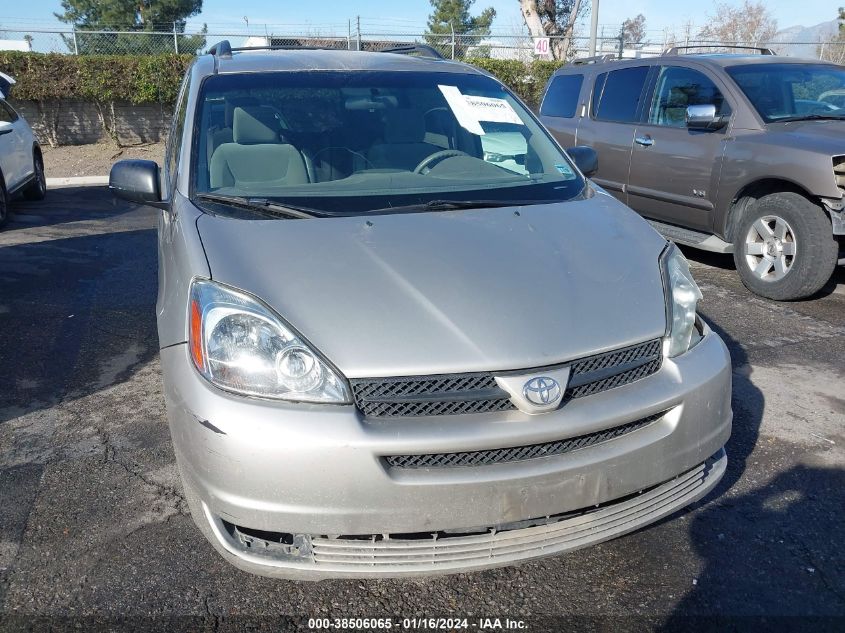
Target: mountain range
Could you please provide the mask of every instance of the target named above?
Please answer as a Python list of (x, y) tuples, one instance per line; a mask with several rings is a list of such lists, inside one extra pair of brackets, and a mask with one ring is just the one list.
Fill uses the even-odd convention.
[(817, 57), (817, 49), (820, 43), (829, 39), (837, 33), (839, 26), (839, 21), (835, 19), (808, 27), (802, 26), (794, 26), (779, 30), (770, 44), (777, 54), (787, 55), (797, 57), (807, 57), (812, 58)]

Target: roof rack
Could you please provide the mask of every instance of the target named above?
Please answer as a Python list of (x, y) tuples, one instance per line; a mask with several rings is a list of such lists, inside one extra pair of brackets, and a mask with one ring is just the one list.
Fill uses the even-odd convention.
[(774, 55), (774, 52), (770, 48), (764, 47), (733, 45), (707, 44), (703, 44), (697, 45), (674, 46), (667, 49), (661, 54), (665, 56), (674, 55), (678, 55), (681, 50), (709, 48), (723, 49), (750, 50), (758, 51), (762, 55)]
[(378, 52), (386, 53), (407, 54), (420, 53), (424, 57), (441, 60), (446, 58), (441, 53), (431, 46), (424, 44), (415, 43), (413, 44), (398, 46), (379, 50)]
[[(347, 50), (342, 48), (293, 45), (267, 45), (243, 47), (231, 47), (229, 40), (224, 40), (214, 45), (207, 52), (217, 58), (231, 58), (233, 52), (240, 51), (267, 50)], [(419, 53), (424, 57), (435, 59), (445, 59), (435, 48), (428, 45), (422, 44), (409, 44), (407, 45), (397, 46), (379, 50), (374, 52), (405, 54), (410, 54)]]
[(216, 57), (231, 57), (232, 53), (232, 48), (228, 40), (223, 40), (213, 45), (209, 50), (208, 48), (208, 53)]
[(602, 63), (616, 60), (617, 56), (613, 54), (605, 54), (589, 57), (576, 59), (572, 61), (572, 64), (577, 65), (596, 63)]

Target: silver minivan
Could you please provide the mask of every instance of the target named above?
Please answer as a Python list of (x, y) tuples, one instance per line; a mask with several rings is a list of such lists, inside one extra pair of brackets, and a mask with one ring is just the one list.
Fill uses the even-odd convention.
[(701, 295), (682, 254), (634, 213), (585, 178), (597, 167), (593, 150), (575, 147), (566, 155), (524, 105), (498, 80), (471, 66), (433, 58), (422, 48), (380, 53), (315, 50), (234, 50), (224, 41), (194, 63), (183, 81), (163, 169), (149, 161), (121, 161), (112, 169), (110, 187), (122, 198), (159, 207), (159, 286), (157, 316), (167, 407), (174, 447), (193, 518), (213, 546), (232, 564), (254, 573), (289, 578), (405, 576), (481, 569), (558, 553), (613, 538), (669, 515), (711, 491), (724, 473), (731, 422), (731, 367), (725, 344), (695, 312)]

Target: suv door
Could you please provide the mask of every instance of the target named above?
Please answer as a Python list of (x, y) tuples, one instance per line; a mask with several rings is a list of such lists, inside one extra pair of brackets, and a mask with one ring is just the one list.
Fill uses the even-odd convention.
[(4, 100), (0, 99), (0, 122), (7, 122), (12, 124), (11, 128), (0, 135), (0, 166), (7, 191), (16, 189), (23, 179), (31, 170), (31, 161), (32, 153), (31, 149), (25, 147), (26, 141), (26, 135), (22, 133), (22, 128), (25, 124), (16, 113)]
[(583, 114), (579, 112), (580, 102), (580, 96), (584, 79), (584, 74), (560, 74), (552, 77), (546, 89), (540, 108), (540, 117), (541, 121), (564, 149), (577, 145), (577, 133), (579, 120)]
[(685, 227), (708, 232), (712, 230), (721, 161), (728, 135), (726, 126), (718, 130), (693, 130), (686, 127), (685, 117), (687, 105), (716, 105), (717, 114), (725, 117), (730, 115), (731, 109), (723, 88), (703, 71), (682, 65), (660, 66), (654, 85), (653, 96), (643, 122), (637, 127), (628, 182), (628, 204), (641, 215)]
[(597, 75), (593, 89), (589, 122), (582, 122), (578, 128), (578, 144), (592, 146), (599, 156), (598, 170), (593, 180), (623, 202), (628, 202), (625, 188), (628, 178), (636, 124), (640, 117), (650, 66), (646, 64), (622, 68)]

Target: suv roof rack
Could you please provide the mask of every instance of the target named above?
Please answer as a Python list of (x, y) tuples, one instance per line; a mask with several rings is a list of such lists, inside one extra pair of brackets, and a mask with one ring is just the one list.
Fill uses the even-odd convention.
[(397, 46), (379, 50), (376, 52), (402, 54), (407, 54), (420, 53), (424, 57), (432, 59), (437, 59), (441, 60), (445, 59), (441, 53), (431, 46), (424, 44), (415, 43), (412, 44)]
[(605, 54), (589, 57), (576, 59), (572, 61), (572, 64), (577, 65), (596, 63), (601, 63), (618, 60), (616, 54)]
[(774, 52), (770, 48), (753, 46), (733, 45), (705, 44), (696, 45), (674, 46), (667, 49), (661, 54), (665, 56), (672, 55), (678, 55), (681, 50), (709, 48), (740, 50), (752, 50), (757, 51), (762, 55), (774, 55)]

